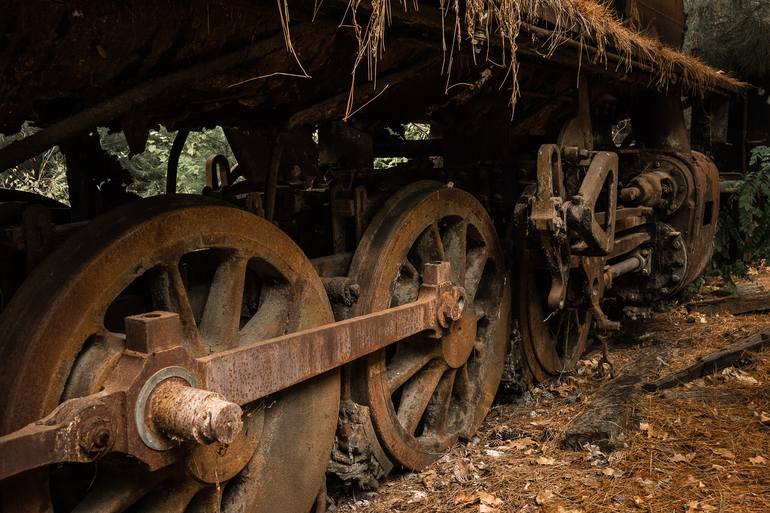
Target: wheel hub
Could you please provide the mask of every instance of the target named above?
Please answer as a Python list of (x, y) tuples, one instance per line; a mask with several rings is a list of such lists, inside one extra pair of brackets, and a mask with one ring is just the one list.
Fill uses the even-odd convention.
[(439, 313), (440, 332), (415, 336), (372, 354), (354, 367), (353, 396), (369, 407), (379, 444), (403, 467), (418, 470), (436, 460), (458, 440), (472, 435), (487, 413), (502, 375), (507, 346), (510, 299), (510, 292), (502, 250), (493, 224), (483, 206), (468, 193), (432, 182), (416, 182), (395, 193), (370, 223), (357, 249), (350, 267), (350, 277), (361, 286), (361, 296), (353, 308), (353, 315), (362, 315), (416, 301), (425, 278), (421, 271), (427, 262), (444, 261), (451, 263), (451, 281), (461, 296), (441, 300), (449, 307)]
[(477, 312), (471, 310), (466, 308), (466, 312), (455, 322), (449, 327), (449, 333), (442, 338), (441, 343), (442, 356), (445, 362), (452, 368), (456, 369), (462, 367), (468, 360), (474, 348), (477, 341), (477, 324), (480, 317)]
[[(330, 323), (333, 318), (324, 288), (308, 259), (290, 239), (271, 224), (232, 207), (182, 195), (138, 201), (112, 211), (86, 226), (41, 263), (2, 314), (0, 329), (4, 334), (2, 353), (12, 371), (0, 377), (0, 432), (7, 433), (47, 414), (62, 401), (97, 393), (122, 374), (131, 385), (128, 395), (133, 398), (153, 375), (164, 368), (186, 368), (197, 381), (171, 375), (148, 387), (141, 422), (169, 440), (183, 434), (169, 450), (152, 449), (134, 432), (127, 433), (129, 455), (143, 449), (169, 465), (154, 473), (119, 455), (95, 464), (66, 464), (30, 471), (14, 480), (14, 493), (0, 492), (0, 510), (20, 512), (86, 510), (98, 503), (94, 511), (280, 511), (303, 513), (309, 510), (324, 476), (336, 424), (339, 396), (339, 373), (331, 372), (270, 396), (268, 409), (260, 401), (244, 405), (245, 415), (209, 396), (194, 359), (241, 346), (245, 339), (265, 339)], [(147, 351), (145, 345), (165, 344), (166, 336), (152, 343), (143, 331), (129, 335), (124, 319), (159, 310), (173, 312), (181, 321), (182, 346)], [(101, 435), (105, 428), (96, 424), (83, 435), (89, 450), (100, 451), (111, 442)], [(142, 371), (121, 356), (129, 354), (144, 362)], [(182, 406), (194, 400), (199, 407), (181, 415)], [(136, 430), (140, 423), (131, 421), (126, 428)], [(134, 402), (125, 407), (134, 412)]]
[(217, 442), (209, 445), (197, 445), (190, 452), (185, 461), (185, 468), (192, 477), (203, 484), (214, 485), (231, 479), (238, 475), (246, 466), (258, 447), (264, 422), (264, 410), (252, 410), (245, 413), (243, 429), (230, 444), (225, 444)]

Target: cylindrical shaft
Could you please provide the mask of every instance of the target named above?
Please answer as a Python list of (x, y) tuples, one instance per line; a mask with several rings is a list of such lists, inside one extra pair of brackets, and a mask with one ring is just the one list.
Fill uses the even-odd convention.
[(154, 427), (170, 438), (180, 441), (195, 441), (202, 444), (208, 444), (216, 441), (227, 444), (232, 442), (244, 426), (241, 419), (242, 411), (238, 405), (224, 400), (222, 396), (216, 393), (191, 387), (180, 380), (170, 379), (159, 384), (153, 392), (150, 403), (151, 413), (151, 421)]

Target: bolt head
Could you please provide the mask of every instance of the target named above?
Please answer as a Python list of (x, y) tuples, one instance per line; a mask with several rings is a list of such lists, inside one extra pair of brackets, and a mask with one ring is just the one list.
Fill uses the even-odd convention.
[(93, 423), (86, 427), (79, 438), (79, 445), (85, 454), (91, 457), (95, 457), (108, 451), (112, 446), (114, 442), (108, 419), (96, 419)]

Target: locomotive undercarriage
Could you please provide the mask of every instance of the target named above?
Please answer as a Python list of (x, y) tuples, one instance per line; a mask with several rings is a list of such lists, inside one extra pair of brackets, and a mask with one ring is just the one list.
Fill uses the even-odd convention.
[[(519, 381), (513, 388), (568, 373), (591, 342), (606, 343), (624, 318), (644, 316), (651, 304), (680, 292), (702, 272), (710, 257), (719, 206), (718, 172), (708, 158), (690, 148), (680, 97), (651, 91), (635, 72), (623, 75), (594, 63), (575, 66), (576, 59), (559, 49), (547, 65), (536, 52), (522, 48), (518, 83), (522, 93), (512, 122), (508, 92), (485, 86), (500, 70), (477, 70), (457, 56), (456, 76), (476, 86), (458, 94), (434, 95), (435, 81), (423, 79), (439, 63), (408, 37), (392, 53), (414, 57), (412, 68), (383, 74), (405, 73), (410, 80), (395, 82), (385, 103), (374, 102), (347, 123), (336, 120), (346, 92), (294, 113), (289, 108), (294, 90), (261, 127), (223, 103), (173, 121), (179, 128), (193, 129), (213, 120), (222, 123), (238, 164), (216, 155), (209, 159), (201, 196), (171, 195), (139, 201), (126, 192), (122, 172), (84, 135), (61, 146), (68, 158), (71, 208), (10, 192), (0, 206), (2, 338), (0, 470), (2, 511), (309, 511), (327, 468), (342, 479), (371, 487), (395, 466), (419, 470), (474, 433), (491, 405), (503, 374)], [(398, 128), (410, 121), (430, 126), (427, 140), (406, 140)], [(383, 170), (374, 164), (381, 157), (402, 157), (402, 162)], [(176, 163), (171, 156), (167, 192), (174, 193)]]

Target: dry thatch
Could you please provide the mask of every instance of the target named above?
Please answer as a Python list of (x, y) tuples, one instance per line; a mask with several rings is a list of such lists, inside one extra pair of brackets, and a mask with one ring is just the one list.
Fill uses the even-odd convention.
[[(587, 53), (589, 46), (596, 50), (588, 57), (591, 61), (627, 71), (636, 68), (651, 72), (653, 79), (652, 86), (664, 90), (679, 83), (688, 92), (702, 94), (705, 90), (715, 88), (739, 89), (745, 87), (744, 83), (710, 67), (699, 60), (668, 47), (657, 40), (626, 26), (604, 2), (593, 0), (463, 0), (440, 0), (442, 19), (454, 24), (452, 41), (442, 40), (443, 49), (448, 56), (445, 71), (450, 76), (453, 54), (468, 42), (476, 50), (483, 46), (489, 56), (491, 40), (497, 40), (502, 51), (504, 65), (508, 66), (513, 79), (512, 103), (515, 104), (518, 93), (516, 75), (518, 70), (517, 49), (522, 33), (529, 33), (532, 42), (547, 58), (567, 40), (577, 40)], [(350, 0), (349, 13), (358, 38), (359, 50), (355, 70), (366, 61), (369, 80), (375, 80), (377, 61), (384, 51), (386, 28), (391, 24), (392, 0)], [(418, 0), (399, 0), (400, 7), (406, 11), (419, 9)], [(367, 20), (362, 26), (356, 16), (362, 6), (372, 10)], [(538, 37), (533, 27), (548, 26), (550, 35)]]

